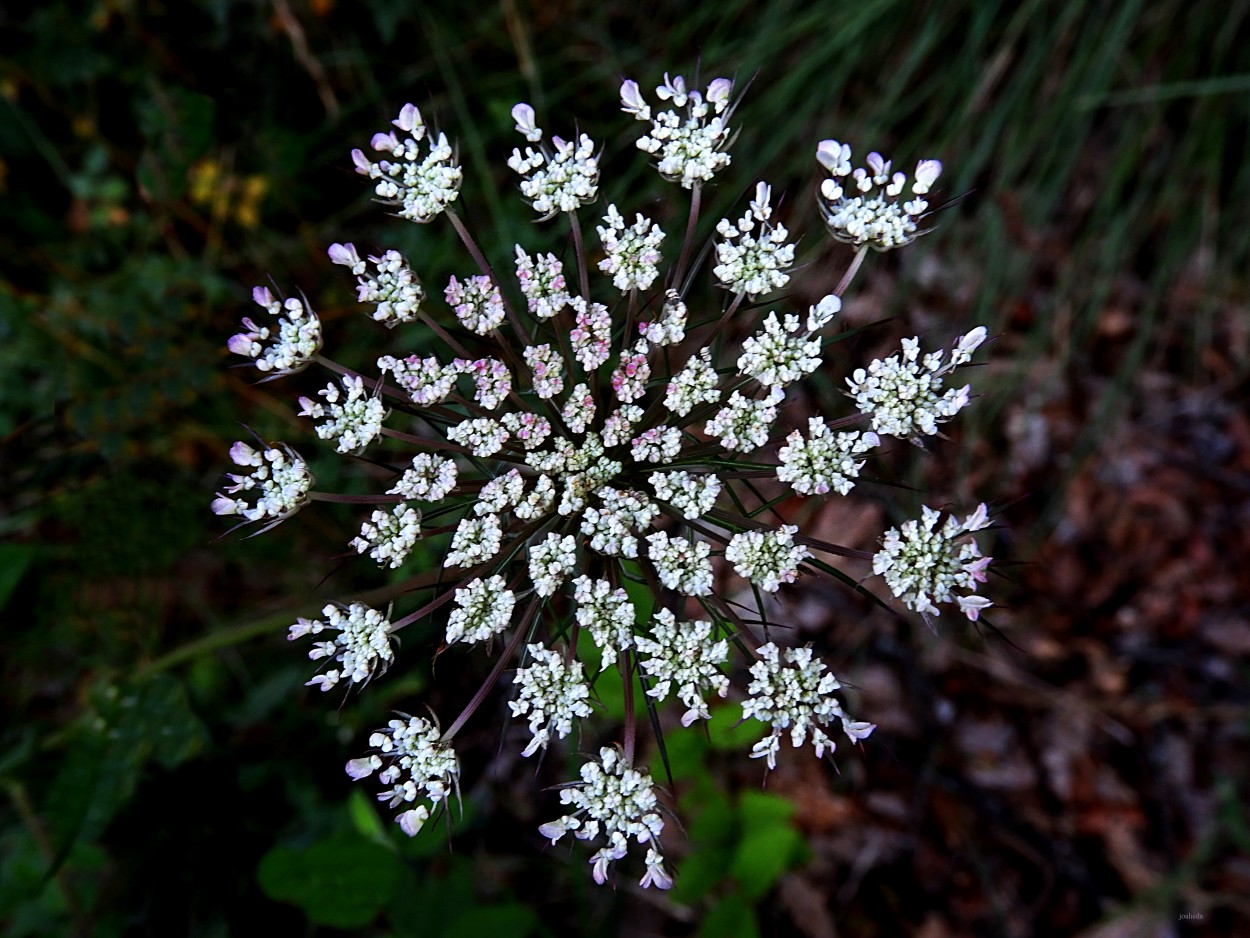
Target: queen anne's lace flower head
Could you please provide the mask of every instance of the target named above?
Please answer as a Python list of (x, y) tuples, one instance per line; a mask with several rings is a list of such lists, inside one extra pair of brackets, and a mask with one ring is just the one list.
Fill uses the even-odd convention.
[(365, 682), (380, 671), (384, 672), (393, 660), (391, 622), (381, 613), (361, 603), (352, 603), (346, 610), (335, 604), (325, 606), (322, 613), (328, 621), (300, 618), (289, 628), (288, 641), (310, 635), (315, 636), (328, 631), (337, 631), (333, 639), (316, 642), (308, 656), (312, 659), (332, 658), (340, 666), (320, 673), (307, 682), (308, 686), (316, 685), (325, 692), (345, 679), (353, 683)]
[[(352, 150), (352, 158), (357, 172), (375, 181), (375, 192), (382, 201), (398, 206), (400, 217), (419, 223), (429, 222), (446, 210), (459, 195), (462, 173), (446, 136), (441, 133), (431, 141), (427, 141), (427, 129), (418, 108), (409, 103), (404, 106), (391, 125), (408, 136), (401, 139), (394, 131), (375, 134), (371, 142), (372, 150), (390, 155), (374, 163), (359, 149)], [(428, 143), (428, 151), (423, 154), (422, 143)]]
[(969, 403), (970, 386), (951, 388), (942, 393), (944, 377), (960, 365), (967, 363), (986, 335), (985, 327), (979, 327), (960, 339), (947, 362), (942, 362), (943, 352), (928, 353), (921, 358), (918, 338), (904, 339), (902, 352), (884, 360), (874, 360), (867, 369), (857, 369), (848, 380), (850, 392), (861, 412), (871, 417), (873, 431), (905, 439), (937, 434), (937, 424), (947, 421)]
[(975, 541), (963, 537), (989, 525), (987, 507), (983, 504), (961, 522), (951, 514), (939, 528), (940, 513), (926, 506), (922, 507), (922, 519), (909, 521), (886, 532), (881, 549), (873, 558), (873, 573), (884, 577), (892, 593), (903, 601), (907, 607), (923, 614), (941, 614), (934, 603), (956, 601), (969, 620), (976, 620), (982, 610), (991, 605), (989, 600), (976, 595), (977, 584), (986, 581), (985, 571), (992, 558), (981, 556)]
[(311, 364), (322, 345), (322, 333), (319, 319), (303, 299), (292, 297), (279, 303), (268, 288), (256, 286), (252, 293), (253, 301), (277, 320), (275, 328), (259, 325), (249, 318), (244, 318), (242, 322), (246, 331), (232, 336), (226, 346), (233, 353), (253, 360), (258, 370), (272, 377), (296, 373), (306, 368)]
[(782, 653), (771, 641), (758, 649), (759, 660), (749, 669), (753, 679), (748, 688), (750, 698), (742, 703), (743, 719), (753, 718), (770, 725), (773, 731), (753, 747), (752, 758), (765, 758), (770, 769), (775, 768), (781, 733), (788, 729), (794, 747), (802, 746), (809, 737), (818, 758), (837, 747), (821, 728), (839, 720), (846, 736), (854, 742), (865, 738), (876, 728), (874, 724), (850, 720), (832, 694), (842, 686), (822, 661), (814, 659), (811, 648), (789, 648)]
[(528, 756), (541, 749), (545, 749), (553, 737), (562, 738), (572, 732), (573, 720), (589, 716), (592, 710), (587, 702), (591, 691), (585, 681), (581, 662), (575, 659), (566, 664), (559, 654), (538, 644), (531, 644), (526, 650), (534, 662), (532, 666), (518, 669), (514, 682), (519, 688), (517, 698), (508, 704), (513, 716), (526, 716), (533, 738), (521, 755)]
[(771, 187), (760, 181), (747, 212), (736, 223), (723, 218), (716, 228), (721, 240), (716, 245), (717, 264), (712, 271), (719, 282), (734, 293), (744, 294), (749, 298), (781, 289), (789, 280), (788, 270), (794, 259), (794, 245), (787, 243), (788, 231), (782, 224), (772, 224)]
[(581, 770), (581, 782), (570, 785), (560, 791), (561, 804), (573, 807), (572, 813), (540, 826), (540, 833), (554, 844), (570, 832), (579, 840), (593, 840), (602, 836), (608, 842), (590, 858), (594, 880), (601, 884), (605, 882), (610, 864), (626, 856), (630, 838), (648, 847), (645, 863), (647, 871), (640, 884), (665, 889), (672, 887), (672, 877), (664, 870), (659, 841), (664, 825), (653, 782), (649, 774), (633, 768), (615, 748), (605, 747), (600, 749), (599, 760), (586, 763)]
[(929, 158), (917, 164), (910, 187), (911, 199), (903, 201), (908, 178), (904, 172), (891, 172), (891, 163), (875, 152), (868, 154), (865, 166), (852, 170), (850, 147), (835, 140), (824, 140), (818, 146), (817, 159), (830, 174), (820, 187), (820, 207), (830, 233), (837, 239), (858, 246), (866, 245), (880, 251), (906, 245), (924, 233), (916, 224), (928, 208), (925, 196), (942, 171), (941, 162)]
[[(575, 141), (566, 141), (559, 137), (552, 137), (552, 147), (514, 149), (507, 166), (524, 177), (520, 187), (523, 195), (530, 201), (535, 211), (546, 220), (561, 212), (574, 212), (580, 207), (594, 201), (598, 191), (599, 169), (593, 140), (581, 133)], [(534, 124), (535, 116), (531, 105), (520, 103), (511, 111), (517, 123), (516, 129), (532, 144), (542, 141), (543, 131)]]
[[(599, 158), (589, 137), (546, 138), (530, 105), (517, 105), (511, 115), (525, 142), (509, 160), (534, 211), (564, 227), (546, 254), (516, 243), (509, 258), (489, 259), (454, 210), (462, 175), (446, 136), (432, 136), (411, 104), (371, 146), (378, 159), (353, 151), (356, 167), (403, 219), (427, 223), (443, 213), (476, 267), (447, 281), (443, 303), (428, 301), (415, 270), (393, 249), (364, 258), (353, 244), (332, 244), (329, 259), (349, 270), (366, 314), (396, 330), (368, 377), (321, 355), (321, 325), (303, 300), (277, 301), (262, 287), (252, 297), (278, 321), (268, 329), (247, 320), (229, 345), (270, 377), (318, 363), (337, 373), (327, 388), (299, 403), (320, 437), (357, 460), (372, 480), (346, 494), (315, 492), (305, 463), (285, 444), (230, 449), (238, 472), (213, 502), (214, 512), (273, 525), (314, 499), (366, 506), (351, 550), (392, 571), (395, 603), (416, 609), (393, 620), (363, 605), (327, 606), (323, 620), (299, 620), (290, 634), (315, 636), (312, 657), (326, 661), (311, 685), (363, 684), (390, 665), (399, 631), (424, 619), (457, 652), (497, 656), (487, 684), (464, 693), (464, 709), (444, 734), (431, 720), (404, 716), (371, 737), (374, 752), (347, 765), (355, 779), (378, 773), (403, 830), (414, 835), (455, 789), (460, 771), (451, 744), (508, 668), (516, 669), (511, 712), (529, 725), (528, 756), (564, 740), (589, 715), (593, 681), (615, 668), (626, 704), (621, 748), (605, 747), (559, 795), (570, 813), (542, 827), (545, 836), (598, 841), (590, 864), (600, 883), (634, 840), (645, 848), (643, 886), (669, 887), (658, 837), (663, 827), (651, 777), (636, 767), (638, 711), (677, 697), (683, 726), (709, 717), (735, 672), (729, 652), (757, 650), (743, 712), (771, 729), (753, 753), (774, 767), (783, 730), (821, 755), (834, 747), (825, 730), (837, 719), (852, 740), (867, 736), (873, 726), (848, 719), (833, 695), (840, 685), (808, 649), (782, 651), (755, 633), (787, 608), (780, 586), (832, 569), (818, 555), (848, 553), (786, 522), (792, 497), (848, 493), (880, 437), (931, 434), (969, 401), (969, 390), (942, 386), (985, 338), (984, 328), (967, 333), (950, 353), (921, 356), (915, 339), (898, 355), (853, 373), (848, 384), (857, 409), (827, 421), (800, 410), (808, 398), (794, 388), (825, 364), (845, 289), (865, 255), (861, 250), (836, 291), (803, 308), (784, 298), (757, 312), (746, 301), (787, 288), (796, 250), (769, 185), (760, 182), (740, 218), (721, 220), (709, 252), (698, 241), (702, 188), (730, 163), (732, 82), (718, 77), (701, 90), (667, 74), (648, 103), (632, 79), (620, 87), (623, 110), (648, 126), (637, 145), (690, 194), (679, 212), (663, 205), (646, 217), (606, 201), (593, 247), (582, 239), (588, 205), (599, 197)], [(975, 592), (988, 562), (966, 535), (984, 525), (984, 512), (944, 524), (927, 508), (923, 518), (887, 532), (873, 569), (906, 605), (925, 614), (953, 601), (972, 619), (990, 603)], [(902, 184), (875, 155), (864, 173), (852, 173), (847, 149), (829, 142), (819, 153), (834, 179), (822, 189), (826, 217), (839, 239), (885, 248), (913, 239), (937, 165), (923, 162), (902, 205)], [(584, 722), (573, 745), (599, 746), (598, 729)], [(688, 239), (671, 250), (668, 240), (683, 223)], [(497, 278), (511, 261), (516, 277)]]
[(379, 771), (379, 781), (386, 787), (377, 797), (393, 808), (402, 805), (416, 805), (402, 811), (396, 819), (406, 835), (415, 836), (431, 815), (431, 807), (436, 808), (454, 793), (458, 793), (459, 765), (453, 749), (441, 740), (437, 725), (423, 718), (401, 715), (405, 718), (390, 720), (387, 728), (374, 732), (368, 741), (374, 752), (364, 757), (351, 760), (346, 765), (347, 774), (357, 781)]
[[(249, 474), (228, 473), (226, 477), (231, 481), (212, 502), (212, 511), (218, 515), (238, 515), (248, 522), (266, 521), (266, 529), (291, 516), (308, 502), (313, 477), (306, 464), (290, 447), (283, 443), (273, 443), (259, 450), (240, 440), (231, 446), (230, 456), (235, 465), (252, 470)], [(243, 491), (257, 496), (255, 502), (238, 496)]]
[(368, 256), (376, 271), (371, 275), (367, 274), (368, 266), (360, 257), (354, 245), (335, 243), (327, 250), (332, 263), (348, 267), (357, 278), (358, 287), (357, 298), (360, 303), (376, 304), (372, 318), (390, 328), (416, 320), (424, 295), (424, 289), (401, 255), (393, 250), (387, 250), (381, 257)]
[[(731, 110), (732, 82), (721, 77), (712, 81), (703, 95), (698, 90), (688, 90), (682, 75), (672, 79), (666, 73), (664, 82), (655, 89), (660, 101), (671, 102), (673, 109), (652, 111), (642, 95), (636, 81), (624, 80), (620, 90), (622, 110), (641, 122), (651, 121), (651, 129), (637, 141), (638, 148), (659, 158), (658, 169), (663, 178), (678, 182), (685, 188), (690, 189), (709, 180), (731, 162), (727, 147), (731, 131), (727, 123)], [(684, 109), (684, 115), (675, 109)]]

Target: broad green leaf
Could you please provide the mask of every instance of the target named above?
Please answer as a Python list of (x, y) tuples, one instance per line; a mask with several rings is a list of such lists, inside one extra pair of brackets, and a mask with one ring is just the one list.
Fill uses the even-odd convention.
[(282, 846), (274, 848), (262, 858), (257, 871), (257, 880), (263, 891), (271, 898), (299, 905), (312, 923), (340, 928), (360, 928), (373, 921), (393, 895), (401, 870), (401, 862), (393, 851), (352, 835), (341, 835), (317, 843), (305, 849)]

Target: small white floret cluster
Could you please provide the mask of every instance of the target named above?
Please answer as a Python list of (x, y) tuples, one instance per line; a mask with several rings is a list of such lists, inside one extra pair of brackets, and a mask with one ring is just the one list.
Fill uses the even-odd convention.
[(288, 640), (294, 640), (309, 635), (315, 636), (329, 630), (338, 631), (333, 639), (316, 642), (308, 654), (310, 659), (332, 658), (341, 666), (320, 673), (307, 682), (305, 686), (317, 686), (326, 692), (345, 678), (352, 683), (365, 682), (380, 671), (384, 672), (393, 660), (391, 622), (381, 613), (361, 603), (352, 603), (346, 610), (336, 604), (326, 605), (321, 613), (327, 620), (299, 618), (289, 629)]
[(986, 506), (982, 504), (961, 522), (951, 514), (939, 528), (940, 513), (926, 506), (922, 508), (922, 519), (906, 521), (900, 528), (892, 528), (884, 535), (882, 549), (873, 557), (873, 573), (884, 577), (893, 594), (902, 600), (907, 607), (923, 614), (940, 615), (936, 603), (955, 601), (970, 620), (977, 620), (981, 611), (992, 605), (988, 599), (975, 595), (978, 583), (984, 583), (991, 558), (982, 556), (974, 540), (965, 538), (969, 534), (987, 527), (990, 523)]
[[(304, 461), (286, 444), (273, 444), (261, 449), (254, 448), (241, 440), (231, 445), (230, 456), (235, 465), (253, 470), (248, 474), (227, 473), (230, 482), (212, 502), (212, 511), (218, 515), (238, 515), (248, 522), (266, 521), (269, 527), (292, 515), (308, 502), (313, 477)], [(257, 496), (255, 502), (238, 496), (243, 491)]]
[(891, 163), (874, 151), (866, 159), (867, 166), (851, 170), (851, 147), (835, 140), (825, 140), (818, 146), (817, 159), (830, 174), (820, 187), (820, 206), (828, 228), (833, 237), (856, 246), (866, 246), (882, 251), (906, 245), (924, 233), (916, 224), (929, 207), (925, 197), (942, 171), (941, 162), (931, 159), (921, 160), (916, 167), (910, 189), (911, 199), (903, 201), (908, 178), (904, 172), (891, 172)]
[(415, 836), (431, 815), (430, 807), (437, 808), (453, 794), (458, 794), (459, 764), (453, 749), (441, 739), (438, 726), (429, 720), (403, 715), (404, 719), (390, 720), (386, 728), (373, 732), (368, 742), (375, 751), (367, 756), (348, 761), (346, 768), (347, 774), (356, 781), (365, 778), (379, 770), (379, 781), (386, 787), (377, 797), (392, 808), (422, 802), (401, 812), (396, 819), (406, 835)]
[(259, 371), (273, 377), (295, 373), (309, 367), (322, 345), (322, 331), (319, 319), (303, 299), (292, 297), (280, 303), (267, 287), (257, 286), (252, 291), (253, 301), (277, 320), (276, 329), (259, 325), (249, 318), (241, 320), (246, 332), (236, 334), (228, 340), (227, 347), (233, 353), (251, 359)]

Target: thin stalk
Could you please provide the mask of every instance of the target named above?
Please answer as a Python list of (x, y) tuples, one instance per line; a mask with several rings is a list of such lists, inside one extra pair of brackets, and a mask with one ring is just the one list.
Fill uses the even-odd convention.
[(581, 229), (576, 211), (568, 212), (575, 253), (577, 258), (580, 288), (582, 297), (589, 302), (590, 296), (588, 276)]
[[(462, 242), (483, 274), (489, 278), (492, 284), (498, 285), (498, 281), (490, 264), (473, 239), (463, 222), (455, 212), (448, 209), (445, 213), (451, 222)], [(532, 344), (531, 338), (510, 302), (505, 297), (503, 301), (507, 318), (510, 324), (525, 346)]]
[(620, 653), (623, 660), (622, 675), (623, 698), (625, 713), (625, 721), (623, 731), (623, 758), (627, 765), (633, 765), (636, 741), (636, 724), (633, 687), (633, 658), (629, 650), (624, 650)]
[(530, 603), (523, 618), (502, 654), (488, 676), (469, 703), (448, 729), (443, 734), (440, 740), (446, 743), (451, 741), (460, 728), (464, 725), (493, 689), (499, 677), (514, 655), (519, 645), (526, 635), (530, 624), (536, 615), (541, 601), (535, 598)]
[(859, 248), (851, 264), (834, 291), (835, 295), (841, 297), (859, 270), (862, 264), (869, 247), (865, 245)]
[(675, 288), (679, 288), (686, 270), (697, 224), (701, 201), (701, 184), (696, 182), (692, 190), (690, 208), (685, 236), (680, 253), (678, 262), (671, 280), (671, 285)]

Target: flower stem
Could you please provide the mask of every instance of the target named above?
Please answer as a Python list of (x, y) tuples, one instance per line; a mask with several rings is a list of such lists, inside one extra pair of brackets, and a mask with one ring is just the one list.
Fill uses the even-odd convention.
[(690, 208), (686, 230), (678, 262), (671, 279), (670, 286), (678, 290), (685, 273), (691, 251), (701, 203), (701, 184), (696, 182), (692, 189)]
[(868, 246), (864, 245), (858, 249), (852, 262), (836, 288), (834, 292), (837, 296), (841, 297), (859, 270), (868, 250)]
[(582, 296), (589, 302), (590, 297), (588, 276), (581, 229), (577, 214), (574, 210), (568, 213), (570, 221), (571, 231), (574, 243), (574, 248), (578, 263), (579, 282)]
[(539, 599), (533, 599), (530, 604), (523, 618), (502, 654), (488, 676), (469, 703), (448, 729), (442, 734), (441, 741), (448, 744), (458, 731), (463, 726), (494, 688), (495, 683), (513, 657), (519, 645), (528, 632), (530, 624), (537, 613), (540, 603)]
[[(473, 239), (463, 222), (455, 212), (449, 209), (445, 213), (472, 257), (482, 273), (490, 279), (491, 283), (498, 287), (498, 281), (490, 264)], [(505, 297), (503, 301), (509, 323), (525, 345), (530, 345), (532, 341), (526, 329), (510, 303)]]
[(633, 656), (626, 648), (620, 652), (625, 720), (623, 731), (623, 757), (626, 764), (633, 765), (636, 742), (636, 725), (634, 701), (634, 679)]

